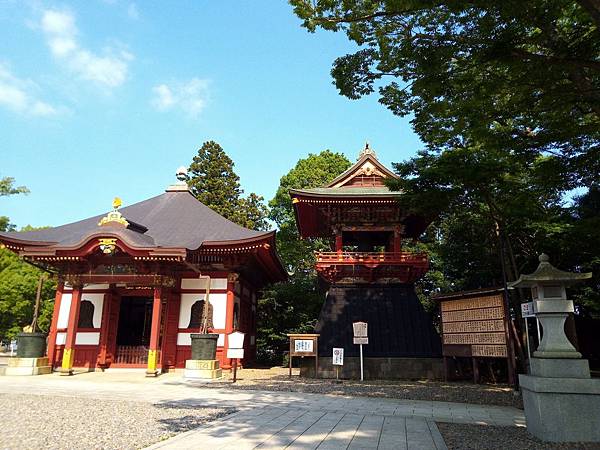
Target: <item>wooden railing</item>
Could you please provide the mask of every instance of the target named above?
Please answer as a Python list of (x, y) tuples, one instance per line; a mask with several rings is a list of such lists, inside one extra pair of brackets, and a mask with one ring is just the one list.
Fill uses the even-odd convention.
[(113, 361), (117, 364), (146, 365), (148, 361), (148, 347), (142, 346), (117, 346), (116, 350), (115, 361)]
[(348, 265), (363, 264), (367, 265), (372, 264), (379, 264), (392, 265), (397, 264), (404, 265), (402, 264), (428, 265), (428, 256), (424, 253), (394, 252), (316, 252), (317, 263), (324, 263)]

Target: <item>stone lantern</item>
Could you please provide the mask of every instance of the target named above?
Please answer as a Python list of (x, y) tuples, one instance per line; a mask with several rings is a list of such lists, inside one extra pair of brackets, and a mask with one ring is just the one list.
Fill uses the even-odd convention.
[(543, 440), (559, 442), (600, 442), (600, 428), (598, 422), (600, 415), (600, 380), (590, 378), (589, 364), (573, 346), (565, 334), (564, 327), (568, 314), (574, 312), (573, 302), (566, 297), (566, 287), (591, 277), (592, 273), (574, 273), (562, 271), (551, 265), (547, 255), (543, 254), (539, 257), (540, 264), (533, 274), (523, 275), (508, 286), (516, 288), (531, 288), (535, 315), (543, 326), (543, 338), (531, 361), (531, 375), (519, 375), (520, 386), (522, 391), (528, 430), (532, 434)]

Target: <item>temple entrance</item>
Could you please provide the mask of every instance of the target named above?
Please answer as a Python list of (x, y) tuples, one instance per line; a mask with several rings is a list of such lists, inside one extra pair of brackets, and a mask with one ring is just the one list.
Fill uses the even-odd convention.
[(129, 365), (146, 365), (148, 356), (152, 318), (152, 309), (153, 299), (145, 297), (121, 297), (119, 319), (117, 335), (115, 363)]

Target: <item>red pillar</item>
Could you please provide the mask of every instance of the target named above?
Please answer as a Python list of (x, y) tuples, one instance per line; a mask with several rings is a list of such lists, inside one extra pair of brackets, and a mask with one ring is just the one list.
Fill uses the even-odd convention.
[(226, 358), (226, 355), (228, 347), (228, 335), (233, 332), (233, 317), (235, 297), (234, 288), (235, 290), (235, 283), (238, 278), (238, 274), (230, 274), (228, 277), (227, 289), (226, 312), (225, 332), (224, 353), (224, 362), (223, 369), (231, 369), (232, 365), (231, 360)]
[(110, 309), (113, 301), (113, 294), (111, 290), (104, 295), (103, 301), (103, 305), (101, 321), (101, 328), (100, 332), (99, 341), (100, 349), (98, 357), (98, 365), (102, 367), (106, 365), (107, 356), (108, 330), (110, 313)]
[(75, 354), (75, 345), (79, 315), (82, 292), (82, 285), (73, 285), (72, 296), (69, 314), (68, 324), (61, 368), (61, 375), (72, 375), (73, 371), (73, 365)]
[(55, 297), (55, 301), (52, 319), (49, 333), (48, 342), (47, 355), (49, 359), (49, 365), (54, 368), (55, 356), (56, 339), (57, 331), (57, 325), (61, 302), (64, 286), (64, 282), (60, 281), (57, 283), (57, 287)]
[(343, 242), (342, 233), (340, 230), (336, 235), (336, 236), (335, 240), (336, 252), (341, 253), (343, 252)]
[(399, 228), (395, 228), (394, 233), (393, 251), (396, 253), (400, 253), (401, 251), (401, 231)]
[(158, 286), (154, 288), (151, 331), (148, 358), (148, 362), (146, 374), (148, 376), (157, 376), (157, 366), (159, 358), (159, 342), (160, 332), (161, 314), (162, 306), (161, 308), (162, 287)]

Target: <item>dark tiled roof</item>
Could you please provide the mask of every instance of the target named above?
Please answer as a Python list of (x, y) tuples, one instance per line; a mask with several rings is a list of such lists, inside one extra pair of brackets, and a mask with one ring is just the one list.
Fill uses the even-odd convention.
[(104, 214), (76, 222), (52, 228), (29, 232), (0, 233), (0, 237), (31, 244), (42, 243), (55, 244), (60, 247), (70, 247), (82, 241), (88, 236), (103, 232), (115, 234), (137, 247), (156, 247), (197, 249), (204, 243), (215, 241), (239, 241), (252, 240), (272, 233), (255, 231), (244, 228), (226, 219), (200, 202), (187, 191), (169, 192), (123, 208), (119, 210), (125, 219), (147, 228), (144, 233), (111, 226), (97, 226)]

